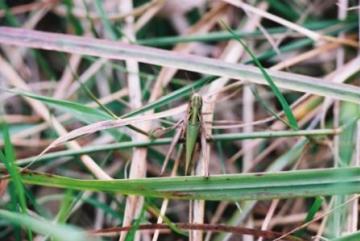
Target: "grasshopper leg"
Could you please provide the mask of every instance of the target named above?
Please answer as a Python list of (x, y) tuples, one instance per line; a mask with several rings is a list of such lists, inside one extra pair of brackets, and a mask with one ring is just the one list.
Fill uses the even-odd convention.
[(163, 136), (167, 133), (173, 130), (174, 129), (178, 128), (180, 124), (182, 124), (183, 121), (181, 120), (179, 121), (173, 125), (169, 127), (163, 128), (164, 127), (159, 127), (154, 129), (149, 132), (149, 135), (151, 139), (155, 139)]
[(181, 137), (183, 133), (183, 127), (180, 127), (176, 132), (174, 137), (171, 143), (163, 164), (162, 167), (160, 174), (161, 175), (163, 174), (170, 158), (172, 153), (176, 146), (176, 145)]

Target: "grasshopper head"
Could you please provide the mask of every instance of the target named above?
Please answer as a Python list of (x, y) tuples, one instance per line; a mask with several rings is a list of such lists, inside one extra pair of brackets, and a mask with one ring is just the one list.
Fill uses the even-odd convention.
[(202, 106), (202, 97), (197, 93), (196, 93), (192, 95), (191, 100), (191, 104), (190, 102), (191, 109), (194, 109), (201, 110)]

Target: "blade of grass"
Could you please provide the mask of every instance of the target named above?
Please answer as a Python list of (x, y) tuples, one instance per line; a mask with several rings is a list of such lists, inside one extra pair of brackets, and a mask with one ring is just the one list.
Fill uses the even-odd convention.
[(288, 198), (337, 195), (351, 194), (360, 192), (360, 168), (356, 167), (350, 168), (322, 169), (309, 170), (289, 171), (274, 173), (264, 173), (242, 174), (211, 176), (206, 178), (199, 176), (191, 176), (164, 178), (122, 179), (106, 181), (100, 180), (82, 180), (47, 174), (24, 171), (22, 177), (25, 183), (51, 187), (74, 189), (75, 190), (87, 190), (103, 192), (110, 192), (128, 195), (139, 195), (149, 197), (175, 199), (198, 200), (219, 200), (223, 201), (228, 200), (232, 201), (247, 200), (262, 200)]
[[(217, 32), (212, 32), (205, 34), (195, 34), (191, 35), (173, 36), (143, 39), (137, 40), (136, 44), (158, 47), (171, 45), (179, 43), (200, 41), (202, 42), (223, 41), (228, 40), (232, 38), (232, 34), (227, 31), (219, 31)], [(332, 20), (318, 21), (306, 22), (303, 26), (312, 30), (322, 30), (329, 27), (333, 27), (337, 25), (343, 27), (343, 28), (349, 24), (356, 24), (356, 18), (349, 18), (344, 21), (340, 21), (336, 19)], [(250, 38), (254, 37), (263, 36), (263, 32), (259, 30), (247, 32), (236, 30), (235, 33), (241, 38)], [(271, 28), (267, 28), (268, 34), (277, 34), (287, 32), (289, 28), (279, 27), (273, 27)]]
[(289, 5), (280, 1), (272, 0), (268, 0), (269, 3), (271, 7), (272, 8), (276, 9), (276, 13), (277, 12), (284, 16), (288, 19), (294, 22), (299, 18), (299, 14)]
[(289, 122), (289, 127), (292, 129), (296, 130), (299, 128), (297, 122), (296, 118), (292, 112), (291, 108), (282, 94), (270, 76), (260, 62), (249, 48), (232, 29), (227, 26), (226, 24), (222, 23), (223, 26), (232, 34), (234, 39), (238, 41), (243, 47), (245, 51), (249, 54), (256, 65), (260, 70), (265, 79), (279, 102)]
[[(53, 71), (50, 67), (48, 63), (40, 53), (39, 51), (33, 50), (30, 53), (37, 61), (42, 70), (44, 70), (44, 71), (50, 79), (55, 79), (55, 75)], [(15, 16), (12, 13), (10, 9), (4, 0), (0, 0), (0, 9), (3, 9), (5, 13), (5, 19), (8, 25), (16, 27), (21, 27), (20, 23), (19, 22)]]
[(161, 214), (161, 210), (160, 210), (152, 203), (151, 199), (146, 199), (145, 204), (144, 202), (145, 207), (149, 212), (158, 217), (161, 217), (165, 224), (167, 224), (172, 231), (174, 231), (174, 232), (187, 237), (188, 236), (187, 233), (178, 228), (175, 223), (166, 216)]
[(89, 107), (82, 104), (70, 101), (57, 99), (55, 98), (39, 95), (29, 92), (23, 90), (11, 89), (1, 89), (19, 95), (24, 96), (41, 101), (52, 107), (71, 114), (76, 118), (86, 123), (91, 123), (104, 120), (109, 120), (113, 119), (111, 115), (101, 110)]
[[(79, 193), (81, 194), (71, 196), (72, 200), (76, 199), (80, 199), (83, 202), (91, 206), (95, 209), (101, 209), (104, 213), (108, 215), (112, 218), (116, 219), (117, 222), (121, 222), (122, 218), (121, 212), (118, 212), (118, 210), (115, 210), (110, 207), (106, 202), (102, 202), (95, 197), (83, 197), (82, 193)], [(39, 198), (38, 200), (39, 204), (43, 205), (47, 203), (47, 202), (64, 200), (67, 193), (65, 194), (60, 194), (48, 195), (44, 197)], [(68, 218), (69, 217), (65, 215), (64, 217)], [(50, 219), (50, 215), (48, 218)], [(71, 189), (70, 192), (72, 191)]]
[(131, 241), (135, 240), (136, 231), (138, 230), (142, 220), (144, 219), (145, 212), (145, 208), (143, 206), (140, 213), (140, 214), (134, 221), (130, 229), (127, 233), (125, 239), (125, 241)]
[[(5, 166), (11, 178), (11, 182), (13, 183), (14, 191), (16, 194), (16, 202), (19, 206), (21, 213), (27, 214), (27, 208), (25, 190), (20, 174), (18, 173), (18, 169), (15, 160), (15, 152), (13, 146), (12, 146), (9, 132), (7, 123), (0, 120), (0, 129), (2, 130), (5, 148), (4, 153), (0, 152), (0, 159), (3, 160)], [(30, 230), (28, 230), (28, 239), (31, 241), (32, 239), (32, 234)]]
[(65, 225), (55, 224), (46, 220), (34, 218), (30, 216), (22, 214), (13, 213), (5, 210), (0, 210), (0, 217), (3, 219), (8, 220), (13, 223), (19, 225), (24, 226), (40, 234), (47, 235), (53, 237), (59, 241), (66, 241), (70, 240), (75, 241), (91, 241), (102, 240), (97, 238), (92, 237), (87, 233), (73, 226)]
[(250, 89), (252, 93), (255, 98), (268, 113), (272, 114), (275, 118), (283, 123), (287, 126), (289, 126), (289, 123), (287, 121), (280, 117), (278, 113), (274, 110), (273, 109), (267, 102), (262, 99), (257, 90), (255, 86), (250, 86)]
[(11, 26), (20, 26), (19, 22), (18, 21), (15, 17), (11, 12), (10, 9), (6, 3), (6, 1), (4, 0), (0, 0), (0, 9), (4, 10), (5, 15), (5, 19), (7, 23)]
[[(70, 36), (63, 34), (46, 33), (39, 31), (12, 28), (4, 27), (0, 27), (0, 43), (7, 44), (44, 49), (49, 49), (59, 51), (104, 57), (115, 59), (133, 59), (140, 62), (170, 67), (225, 77), (239, 79), (246, 79), (252, 82), (262, 84), (269, 84), (263, 78), (261, 71), (256, 67), (246, 65), (226, 63), (222, 61), (198, 56), (175, 53), (169, 51), (140, 46), (136, 46), (107, 40), (101, 40), (84, 37)], [(328, 82), (321, 79), (312, 77), (274, 70), (266, 70), (278, 87), (315, 94), (352, 102), (360, 103), (360, 88), (351, 85)]]
[(114, 40), (119, 39), (122, 35), (113, 25), (110, 21), (103, 7), (103, 5), (102, 1), (98, 0), (96, 0), (94, 1), (96, 10), (98, 13), (100, 17), (102, 23), (104, 27), (105, 31), (109, 36), (109, 38)]
[(329, 240), (332, 241), (356, 241), (360, 240), (360, 231), (356, 231), (358, 232), (355, 232), (351, 234), (336, 238)]
[[(284, 45), (279, 47), (279, 51), (282, 53), (289, 52), (294, 50), (298, 50), (305, 47), (313, 45), (315, 42), (311, 39), (306, 38), (302, 38), (302, 39), (291, 41), (288, 43)], [(263, 60), (268, 60), (273, 57), (278, 56), (278, 54), (274, 49), (270, 49), (270, 50), (263, 52), (256, 56), (258, 60), (262, 61)], [(333, 31), (331, 31), (327, 34), (332, 34), (330, 35), (336, 34), (341, 31), (345, 31), (346, 32), (356, 27), (358, 25), (354, 23), (356, 22), (351, 22), (350, 24), (346, 25), (342, 28), (337, 29)], [(246, 62), (245, 63), (245, 64), (254, 63), (252, 62), (254, 61), (250, 60)]]
[(131, 117), (123, 119), (113, 120), (109, 120), (101, 121), (81, 127), (69, 132), (66, 134), (61, 136), (55, 140), (46, 148), (39, 154), (39, 158), (44, 154), (50, 149), (62, 143), (64, 143), (70, 140), (73, 140), (81, 136), (82, 136), (94, 133), (98, 131), (105, 130), (113, 128), (117, 128), (129, 125), (130, 124), (134, 124), (146, 121), (177, 115), (183, 113), (187, 107), (184, 105), (172, 109), (154, 114), (150, 114), (137, 117)]
[(60, 208), (57, 214), (56, 220), (60, 223), (66, 223), (66, 221), (68, 218), (71, 210), (73, 206), (73, 200), (77, 198), (73, 196), (74, 191), (72, 190), (67, 190), (64, 195), (63, 199), (61, 203)]
[[(141, 141), (135, 142), (133, 141), (102, 145), (84, 147), (79, 150), (69, 150), (54, 152), (42, 155), (41, 157), (31, 157), (23, 159), (18, 160), (17, 163), (19, 165), (23, 165), (33, 161), (36, 159), (35, 163), (37, 162), (49, 160), (57, 158), (85, 154), (89, 154), (104, 151), (119, 149), (123, 149), (137, 147), (144, 147), (160, 145), (166, 145), (171, 143), (172, 138), (159, 138), (153, 140), (145, 141)], [(320, 129), (316, 130), (280, 131), (269, 131), (246, 133), (217, 134), (213, 135), (208, 141), (214, 141), (218, 142), (250, 139), (267, 138), (287, 137), (306, 136), (312, 136), (333, 135), (338, 133), (339, 131), (331, 129)]]
[(7, 170), (10, 175), (11, 179), (14, 184), (16, 193), (18, 198), (20, 208), (23, 213), (27, 212), (25, 193), (21, 177), (18, 172), (17, 167), (15, 163), (15, 155), (13, 147), (11, 144), (7, 123), (6, 125), (5, 122), (1, 122), (0, 125), (0, 129), (2, 130), (4, 137), (5, 152), (4, 153), (0, 152), (0, 156), (3, 161), (5, 166)]
[[(118, 119), (118, 116), (108, 108), (99, 101), (89, 88), (80, 81), (79, 80), (79, 76), (73, 71), (72, 70), (72, 74), (74, 78), (79, 84), (80, 85), (82, 90), (87, 94), (89, 98), (93, 100), (99, 107), (102, 110), (110, 116), (111, 116), (112, 119)], [(142, 134), (147, 136), (148, 135), (147, 132), (144, 131), (132, 125), (128, 125), (129, 128)], [(121, 135), (118, 135), (117, 141), (121, 141), (122, 137)], [(73, 67), (69, 66), (70, 69), (73, 69), (71, 68)], [(64, 55), (63, 57), (62, 55), (63, 59), (65, 59)]]
[(336, 38), (326, 35), (324, 35), (318, 32), (312, 31), (297, 24), (286, 20), (280, 17), (270, 13), (263, 10), (257, 9), (254, 7), (246, 3), (239, 0), (224, 0), (228, 3), (244, 10), (261, 16), (270, 20), (302, 34), (309, 38), (313, 39), (315, 41), (323, 40), (340, 43), (342, 44), (351, 46), (355, 48), (359, 48), (359, 47), (358, 43), (350, 39)]
[(164, 96), (138, 109), (121, 116), (121, 118), (131, 117), (132, 116), (143, 113), (151, 109), (156, 109), (168, 104), (171, 101), (173, 101), (185, 96), (187, 96), (194, 91), (199, 89), (216, 78), (212, 76), (206, 76), (206, 77), (199, 79), (201, 80), (196, 81), (192, 84), (187, 85)]
[[(324, 198), (322, 197), (315, 197), (315, 198), (312, 204), (308, 210), (307, 212), (307, 216), (306, 216), (304, 221), (302, 222), (304, 223), (311, 222), (309, 221), (313, 220), (316, 214), (321, 208), (322, 204), (324, 200)], [(295, 233), (296, 236), (300, 236), (300, 237), (305, 235), (305, 229), (302, 229), (296, 232)]]
[(81, 22), (72, 14), (73, 4), (72, 0), (63, 0), (64, 4), (66, 7), (66, 17), (69, 22), (75, 30), (75, 33), (80, 36), (84, 34), (84, 31)]
[[(25, 96), (44, 102), (50, 106), (68, 113), (72, 114), (72, 116), (86, 123), (93, 123), (99, 121), (114, 119), (114, 116), (107, 112), (100, 109), (95, 109), (75, 102), (64, 100), (55, 99), (55, 98), (37, 95), (33, 93), (22, 90), (12, 89), (0, 89), (6, 91)], [(193, 83), (194, 84), (187, 85), (161, 98), (138, 109), (128, 113), (119, 118), (124, 118), (132, 116), (143, 113), (151, 109), (159, 108), (170, 103), (170, 101), (173, 101), (185, 96), (186, 96), (193, 91), (198, 89), (214, 79), (211, 75), (210, 77), (205, 77)], [(137, 130), (141, 133), (141, 130)]]

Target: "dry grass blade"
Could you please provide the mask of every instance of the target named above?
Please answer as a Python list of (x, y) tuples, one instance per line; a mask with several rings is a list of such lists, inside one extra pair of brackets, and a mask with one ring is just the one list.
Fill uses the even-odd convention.
[[(142, 97), (141, 82), (139, 74), (139, 64), (134, 60), (127, 60), (125, 63), (129, 73), (127, 76), (127, 82), (129, 91), (130, 105), (132, 109), (139, 109), (142, 105)], [(134, 149), (130, 167), (129, 178), (131, 179), (138, 178), (142, 178), (146, 176), (147, 166), (147, 149), (138, 147)], [(144, 201), (142, 197), (130, 196), (126, 198), (126, 203), (122, 225), (125, 226), (130, 225), (134, 219), (139, 218), (140, 211), (142, 208)], [(125, 22), (123, 28), (123, 32), (126, 36), (124, 42), (135, 41), (135, 35), (134, 16), (130, 15), (125, 18)], [(120, 13), (127, 13), (133, 11), (133, 0), (124, 0), (119, 6)], [(135, 141), (144, 141), (148, 140), (148, 137), (137, 133), (133, 133), (132, 138)], [(149, 123), (138, 123), (135, 127), (144, 131), (147, 132), (150, 127)], [(122, 232), (119, 238), (119, 241), (126, 240), (129, 233)], [(135, 241), (140, 241), (140, 233), (136, 232), (135, 237), (131, 239)]]
[[(217, 224), (196, 224), (178, 223), (175, 224), (178, 228), (190, 230), (197, 230), (219, 232), (230, 232), (239, 235), (250, 235), (256, 237), (263, 237), (267, 239), (273, 239), (281, 235), (281, 234), (275, 232), (267, 231), (263, 231), (249, 228), (241, 227), (234, 227), (225, 225)], [(115, 235), (119, 232), (124, 231), (128, 231), (131, 227), (114, 227), (105, 229), (90, 231), (91, 234), (102, 236)], [(169, 226), (166, 224), (144, 224), (139, 226), (139, 230), (151, 230), (155, 229), (168, 230)], [(293, 236), (289, 236), (282, 239), (282, 240), (287, 241), (301, 241), (304, 240)]]
[(239, 0), (223, 0), (226, 2), (235, 6), (243, 8), (245, 10), (250, 11), (254, 13), (262, 16), (283, 25), (307, 36), (315, 41), (322, 40), (338, 43), (351, 46), (352, 47), (359, 48), (359, 44), (355, 41), (354, 41), (347, 39), (340, 39), (333, 37), (319, 34), (319, 33), (309, 30), (299, 25), (293, 23), (284, 19), (269, 13), (255, 8)]
[(359, 197), (359, 195), (355, 195), (355, 196), (349, 199), (345, 202), (329, 210), (325, 213), (321, 215), (320, 215), (312, 220), (301, 225), (291, 230), (286, 233), (275, 239), (273, 240), (276, 241), (281, 241), (282, 239), (287, 237), (297, 231), (300, 230), (305, 227), (312, 223), (317, 221), (329, 215), (334, 212), (334, 211), (347, 205)]
[[(15, 15), (18, 14), (22, 14), (28, 12), (29, 12), (43, 8), (48, 7), (50, 7), (56, 5), (59, 0), (49, 0), (45, 1), (37, 2), (32, 3), (24, 4), (10, 9), (11, 13)], [(4, 17), (6, 15), (6, 11), (4, 10), (0, 10), (0, 17)]]
[[(36, 113), (40, 116), (47, 122), (52, 124), (52, 125), (59, 135), (66, 135), (67, 131), (56, 118), (52, 119), (49, 111), (46, 106), (39, 102), (28, 98), (24, 99), (29, 103)], [(6, 77), (10, 84), (19, 88), (24, 89), (29, 91), (30, 89), (26, 83), (12, 67), (9, 63), (8, 63), (0, 56), (0, 62), (2, 66), (2, 74)], [(111, 177), (106, 173), (87, 155), (83, 155), (81, 158), (84, 164), (94, 175), (100, 179), (110, 179)], [(72, 149), (79, 149), (81, 148), (79, 144), (75, 142), (70, 142), (69, 144)]]
[[(44, 32), (4, 27), (0, 27), (0, 42), (6, 44), (60, 51), (103, 57), (114, 59), (134, 59), (140, 62), (178, 68), (208, 74), (222, 76), (230, 78), (241, 79), (245, 78), (249, 81), (260, 84), (267, 84), (258, 68), (247, 65), (226, 63), (219, 60), (178, 53), (146, 47), (130, 45), (122, 43), (105, 40), (100, 40), (92, 38), (71, 36), (62, 34), (44, 33)], [(296, 91), (301, 91), (334, 98), (351, 102), (360, 103), (360, 88), (346, 84), (330, 83), (321, 79), (302, 75), (279, 71), (267, 70), (267, 72), (272, 78), (274, 83), (280, 88), (290, 89)]]
[(82, 127), (74, 130), (58, 138), (54, 141), (46, 148), (40, 153), (38, 157), (42, 156), (44, 154), (49, 150), (57, 146), (70, 140), (73, 140), (81, 136), (91, 134), (101, 130), (104, 130), (112, 128), (117, 128), (125, 126), (131, 124), (139, 123), (144, 121), (148, 121), (160, 118), (171, 116), (175, 116), (182, 113), (186, 110), (186, 106), (180, 106), (173, 109), (158, 113), (154, 114), (150, 114), (141, 116), (131, 117), (124, 119), (102, 121)]

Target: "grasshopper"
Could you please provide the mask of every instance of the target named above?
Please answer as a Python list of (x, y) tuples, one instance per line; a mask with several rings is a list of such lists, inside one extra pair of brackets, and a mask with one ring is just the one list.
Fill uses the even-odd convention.
[(204, 146), (206, 145), (205, 128), (201, 113), (202, 109), (203, 100), (200, 94), (193, 94), (189, 103), (186, 117), (182, 120), (177, 123), (173, 128), (178, 128), (172, 141), (168, 152), (165, 158), (164, 163), (162, 167), (161, 174), (163, 173), (173, 151), (176, 145), (182, 137), (185, 141), (185, 175), (190, 175), (194, 168), (194, 155), (197, 143), (199, 142), (199, 137), (201, 140), (201, 147), (202, 145), (204, 163), (206, 171), (205, 172), (205, 176), (208, 176), (208, 161), (205, 155)]

